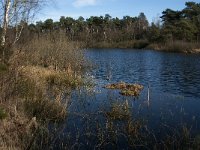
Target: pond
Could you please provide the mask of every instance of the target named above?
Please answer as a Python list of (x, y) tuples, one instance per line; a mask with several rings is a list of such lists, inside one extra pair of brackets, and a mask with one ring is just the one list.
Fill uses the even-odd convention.
[[(199, 137), (200, 133), (200, 55), (160, 52), (151, 50), (117, 49), (88, 49), (85, 54), (95, 67), (88, 74), (94, 78), (90, 79), (95, 83), (95, 87), (89, 91), (85, 89), (75, 91), (72, 95), (72, 100), (68, 110), (69, 111), (67, 119), (61, 126), (59, 134), (53, 144), (55, 149), (145, 149), (158, 148), (165, 148), (167, 142), (171, 144), (173, 148), (180, 147), (181, 144), (185, 144), (180, 138), (187, 136), (191, 138)], [(124, 96), (120, 95), (118, 90), (103, 89), (103, 86), (112, 83), (121, 82), (121, 81), (129, 83), (139, 83), (145, 87), (138, 98)], [(150, 98), (148, 102), (148, 85), (149, 87)], [(174, 142), (179, 144), (172, 144)]]

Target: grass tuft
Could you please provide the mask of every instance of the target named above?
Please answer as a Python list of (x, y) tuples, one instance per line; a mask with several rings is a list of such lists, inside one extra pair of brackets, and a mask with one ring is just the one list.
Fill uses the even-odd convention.
[(125, 120), (129, 118), (130, 118), (131, 114), (130, 115), (129, 105), (125, 102), (126, 103), (121, 103), (117, 102), (119, 103), (113, 103), (111, 107), (111, 111), (107, 112), (106, 115), (106, 116), (112, 120)]

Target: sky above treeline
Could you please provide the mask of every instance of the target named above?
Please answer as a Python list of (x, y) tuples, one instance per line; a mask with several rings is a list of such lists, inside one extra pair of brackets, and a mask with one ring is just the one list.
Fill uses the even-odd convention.
[[(166, 8), (169, 8), (175, 10), (180, 10), (184, 8), (185, 6), (185, 2), (190, 1), (188, 0), (49, 0), (49, 2), (42, 10), (36, 18), (36, 20), (41, 20), (43, 21), (50, 18), (54, 20), (54, 21), (58, 21), (60, 18), (60, 16), (71, 17), (76, 19), (80, 16), (83, 16), (84, 18), (88, 18), (91, 16), (98, 16), (102, 15), (103, 17), (105, 14), (109, 14), (113, 17), (116, 17), (121, 18), (124, 16), (128, 15), (133, 17), (138, 16), (140, 12), (144, 12), (149, 22), (151, 22), (159, 17)], [(199, 4), (200, 0), (193, 0), (193, 2), (198, 2)]]

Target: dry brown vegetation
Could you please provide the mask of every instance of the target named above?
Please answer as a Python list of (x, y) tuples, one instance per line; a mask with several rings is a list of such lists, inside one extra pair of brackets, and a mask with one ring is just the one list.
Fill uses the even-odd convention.
[[(78, 43), (70, 42), (61, 35), (57, 36), (53, 35), (45, 35), (41, 37), (34, 38), (25, 44), (19, 44), (11, 50), (12, 54), (6, 63), (1, 63), (0, 68), (0, 75), (1, 79), (0, 84), (0, 112), (0, 149), (30, 149), (34, 142), (38, 129), (45, 128), (48, 122), (58, 122), (66, 118), (68, 104), (70, 100), (70, 96), (71, 90), (83, 84), (82, 74), (85, 68), (84, 67), (85, 62), (82, 51), (80, 49)], [(66, 97), (62, 96), (64, 95), (69, 95)]]
[(24, 114), (20, 111), (16, 110), (16, 107), (10, 104), (11, 105), (6, 104), (1, 106), (5, 108), (8, 115), (6, 118), (0, 121), (0, 149), (24, 149), (26, 148), (26, 144), (24, 143), (29, 143), (32, 138), (31, 132), (33, 134), (38, 125), (36, 121), (36, 118), (30, 119)]
[(158, 50), (163, 51), (173, 52), (188, 53), (200, 53), (200, 48), (199, 50), (200, 44), (198, 43), (187, 42), (181, 41), (172, 41), (174, 42), (170, 42), (163, 44), (165, 43), (161, 44), (151, 44), (147, 47), (150, 49)]
[(123, 120), (129, 118), (130, 118), (131, 114), (129, 108), (128, 102), (123, 102), (125, 103), (120, 104), (122, 103), (113, 103), (111, 107), (111, 111), (110, 111), (106, 113), (106, 117), (111, 119), (114, 120)]
[(143, 88), (143, 86), (138, 84), (128, 84), (124, 82), (120, 82), (118, 83), (110, 84), (105, 86), (105, 88), (110, 89), (118, 89), (122, 90), (120, 92), (121, 95), (128, 96), (137, 96), (135, 97), (139, 96), (139, 95)]

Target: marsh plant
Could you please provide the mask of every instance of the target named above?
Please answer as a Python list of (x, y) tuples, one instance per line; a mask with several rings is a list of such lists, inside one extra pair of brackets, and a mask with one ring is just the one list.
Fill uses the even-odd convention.
[[(0, 123), (2, 128), (0, 128), (1, 132), (1, 140), (0, 147), (18, 149), (29, 149), (38, 144), (34, 144), (41, 133), (48, 135), (48, 124), (52, 122), (59, 122), (65, 119), (67, 115), (67, 109), (70, 99), (72, 90), (84, 84), (83, 76), (86, 62), (83, 55), (83, 52), (80, 45), (76, 42), (70, 42), (64, 35), (60, 34), (57, 37), (57, 34), (48, 34), (42, 36), (33, 38), (24, 44), (18, 44), (10, 50), (13, 54), (9, 56), (9, 60), (5, 63), (0, 63), (1, 87), (0, 85), (1, 93), (0, 115), (3, 120), (4, 118), (4, 123)], [(48, 137), (47, 135), (43, 142), (48, 141)], [(16, 130), (16, 132), (12, 132), (12, 130)]]
[[(185, 124), (181, 124), (174, 127), (167, 124), (165, 124), (161, 121), (159, 124), (159, 130), (160, 128), (164, 129), (164, 133), (161, 136), (157, 131), (152, 129), (149, 123), (148, 117), (144, 116), (144, 114), (141, 118), (140, 113), (145, 109), (151, 109), (146, 106), (142, 99), (136, 100), (132, 97), (122, 96), (113, 96), (112, 91), (107, 93), (110, 98), (105, 101), (106, 105), (102, 104), (102, 100), (95, 110), (94, 108), (96, 101), (90, 101), (98, 94), (93, 97), (89, 94), (81, 92), (79, 98), (73, 99), (72, 102), (72, 106), (69, 112), (69, 119), (65, 123), (66, 127), (65, 125), (59, 134), (58, 132), (58, 137), (54, 144), (56, 144), (51, 148), (58, 149), (74, 149), (78, 148), (89, 149), (157, 149), (185, 149), (199, 149), (199, 135), (193, 135), (191, 131), (192, 127)], [(165, 117), (162, 111), (160, 117)], [(135, 103), (140, 103), (139, 106)]]

